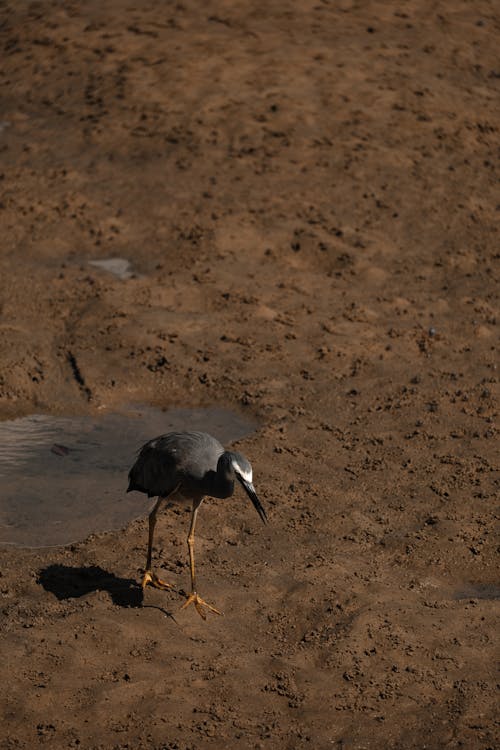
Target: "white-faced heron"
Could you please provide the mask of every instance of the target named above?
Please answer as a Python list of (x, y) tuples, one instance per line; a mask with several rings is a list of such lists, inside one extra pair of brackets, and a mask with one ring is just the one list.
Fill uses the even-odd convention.
[(228, 498), (233, 494), (235, 477), (241, 483), (264, 523), (268, 519), (253, 486), (251, 464), (240, 452), (226, 451), (218, 441), (207, 433), (194, 432), (172, 432), (153, 439), (143, 446), (136, 461), (129, 472), (129, 491), (136, 490), (158, 498), (149, 517), (149, 535), (146, 567), (142, 581), (142, 589), (148, 584), (160, 589), (169, 589), (170, 585), (159, 578), (151, 569), (153, 538), (157, 515), (160, 505), (168, 499), (192, 500), (192, 517), (187, 540), (189, 552), (191, 579), (191, 590), (183, 609), (193, 602), (200, 616), (207, 618), (203, 607), (217, 614), (221, 614), (217, 609), (203, 600), (197, 593), (195, 582), (194, 539), (197, 512), (205, 496)]

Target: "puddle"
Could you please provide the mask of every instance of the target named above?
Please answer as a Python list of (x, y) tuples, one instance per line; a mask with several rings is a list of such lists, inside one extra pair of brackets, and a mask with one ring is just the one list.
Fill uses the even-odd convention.
[(478, 583), (474, 584), (466, 584), (454, 591), (453, 600), (474, 599), (480, 599), (495, 600), (500, 599), (500, 585), (494, 584), (485, 584)]
[(36, 415), (0, 423), (0, 544), (27, 547), (42, 547), (67, 544), (82, 540), (92, 533), (121, 528), (130, 521), (149, 512), (153, 501), (138, 493), (126, 493), (128, 472), (141, 445), (156, 436), (170, 431), (187, 429), (208, 431), (225, 445), (253, 432), (257, 425), (227, 410), (215, 407), (206, 409), (172, 409), (165, 411), (148, 407), (136, 407), (122, 412), (95, 417), (88, 416), (71, 418)]
[(108, 272), (123, 280), (131, 278), (135, 275), (132, 270), (130, 261), (123, 258), (116, 257), (112, 258), (95, 260), (88, 261), (90, 265)]

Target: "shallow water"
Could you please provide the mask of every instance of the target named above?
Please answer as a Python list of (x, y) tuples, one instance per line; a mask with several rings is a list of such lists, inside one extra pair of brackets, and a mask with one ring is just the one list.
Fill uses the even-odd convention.
[(36, 415), (0, 423), (0, 545), (39, 547), (66, 544), (84, 539), (91, 533), (120, 528), (133, 519), (148, 512), (153, 502), (137, 492), (126, 494), (128, 472), (142, 444), (158, 435), (174, 430), (190, 429), (208, 431), (225, 445), (256, 430), (256, 425), (236, 414), (222, 408), (161, 410), (148, 407), (135, 407), (122, 412), (95, 417), (86, 416), (70, 418)]

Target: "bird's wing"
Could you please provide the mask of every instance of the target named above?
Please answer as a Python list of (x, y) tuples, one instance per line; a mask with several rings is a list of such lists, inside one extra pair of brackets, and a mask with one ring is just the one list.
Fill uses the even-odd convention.
[(130, 490), (135, 489), (146, 493), (150, 496), (167, 495), (180, 483), (185, 483), (191, 486), (201, 481), (208, 471), (216, 471), (218, 458), (224, 451), (223, 446), (208, 434), (199, 432), (171, 432), (150, 441), (144, 445), (140, 452), (137, 460), (129, 473)]
[(150, 444), (146, 444), (142, 448), (136, 461), (129, 472), (129, 486), (128, 491), (135, 490), (146, 493), (149, 497), (156, 496), (167, 496), (175, 487), (176, 469), (175, 462), (171, 456), (167, 453), (163, 454)]

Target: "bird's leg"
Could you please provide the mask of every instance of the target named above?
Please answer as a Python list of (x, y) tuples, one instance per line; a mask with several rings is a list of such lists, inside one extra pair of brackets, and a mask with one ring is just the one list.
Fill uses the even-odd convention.
[(146, 566), (141, 585), (143, 590), (149, 584), (157, 588), (165, 590), (172, 588), (172, 585), (162, 580), (155, 574), (151, 571), (152, 561), (152, 552), (154, 532), (157, 518), (157, 513), (162, 502), (172, 495), (178, 488), (177, 486), (176, 489), (166, 497), (160, 496), (149, 516), (149, 527), (148, 548)]
[(193, 603), (197, 611), (202, 618), (206, 620), (206, 614), (203, 608), (207, 608), (208, 610), (220, 615), (222, 613), (211, 605), (205, 602), (196, 592), (195, 577), (194, 543), (195, 535), (195, 526), (198, 509), (203, 499), (194, 499), (190, 527), (187, 542), (189, 551), (191, 582), (191, 592), (181, 609), (184, 609)]

